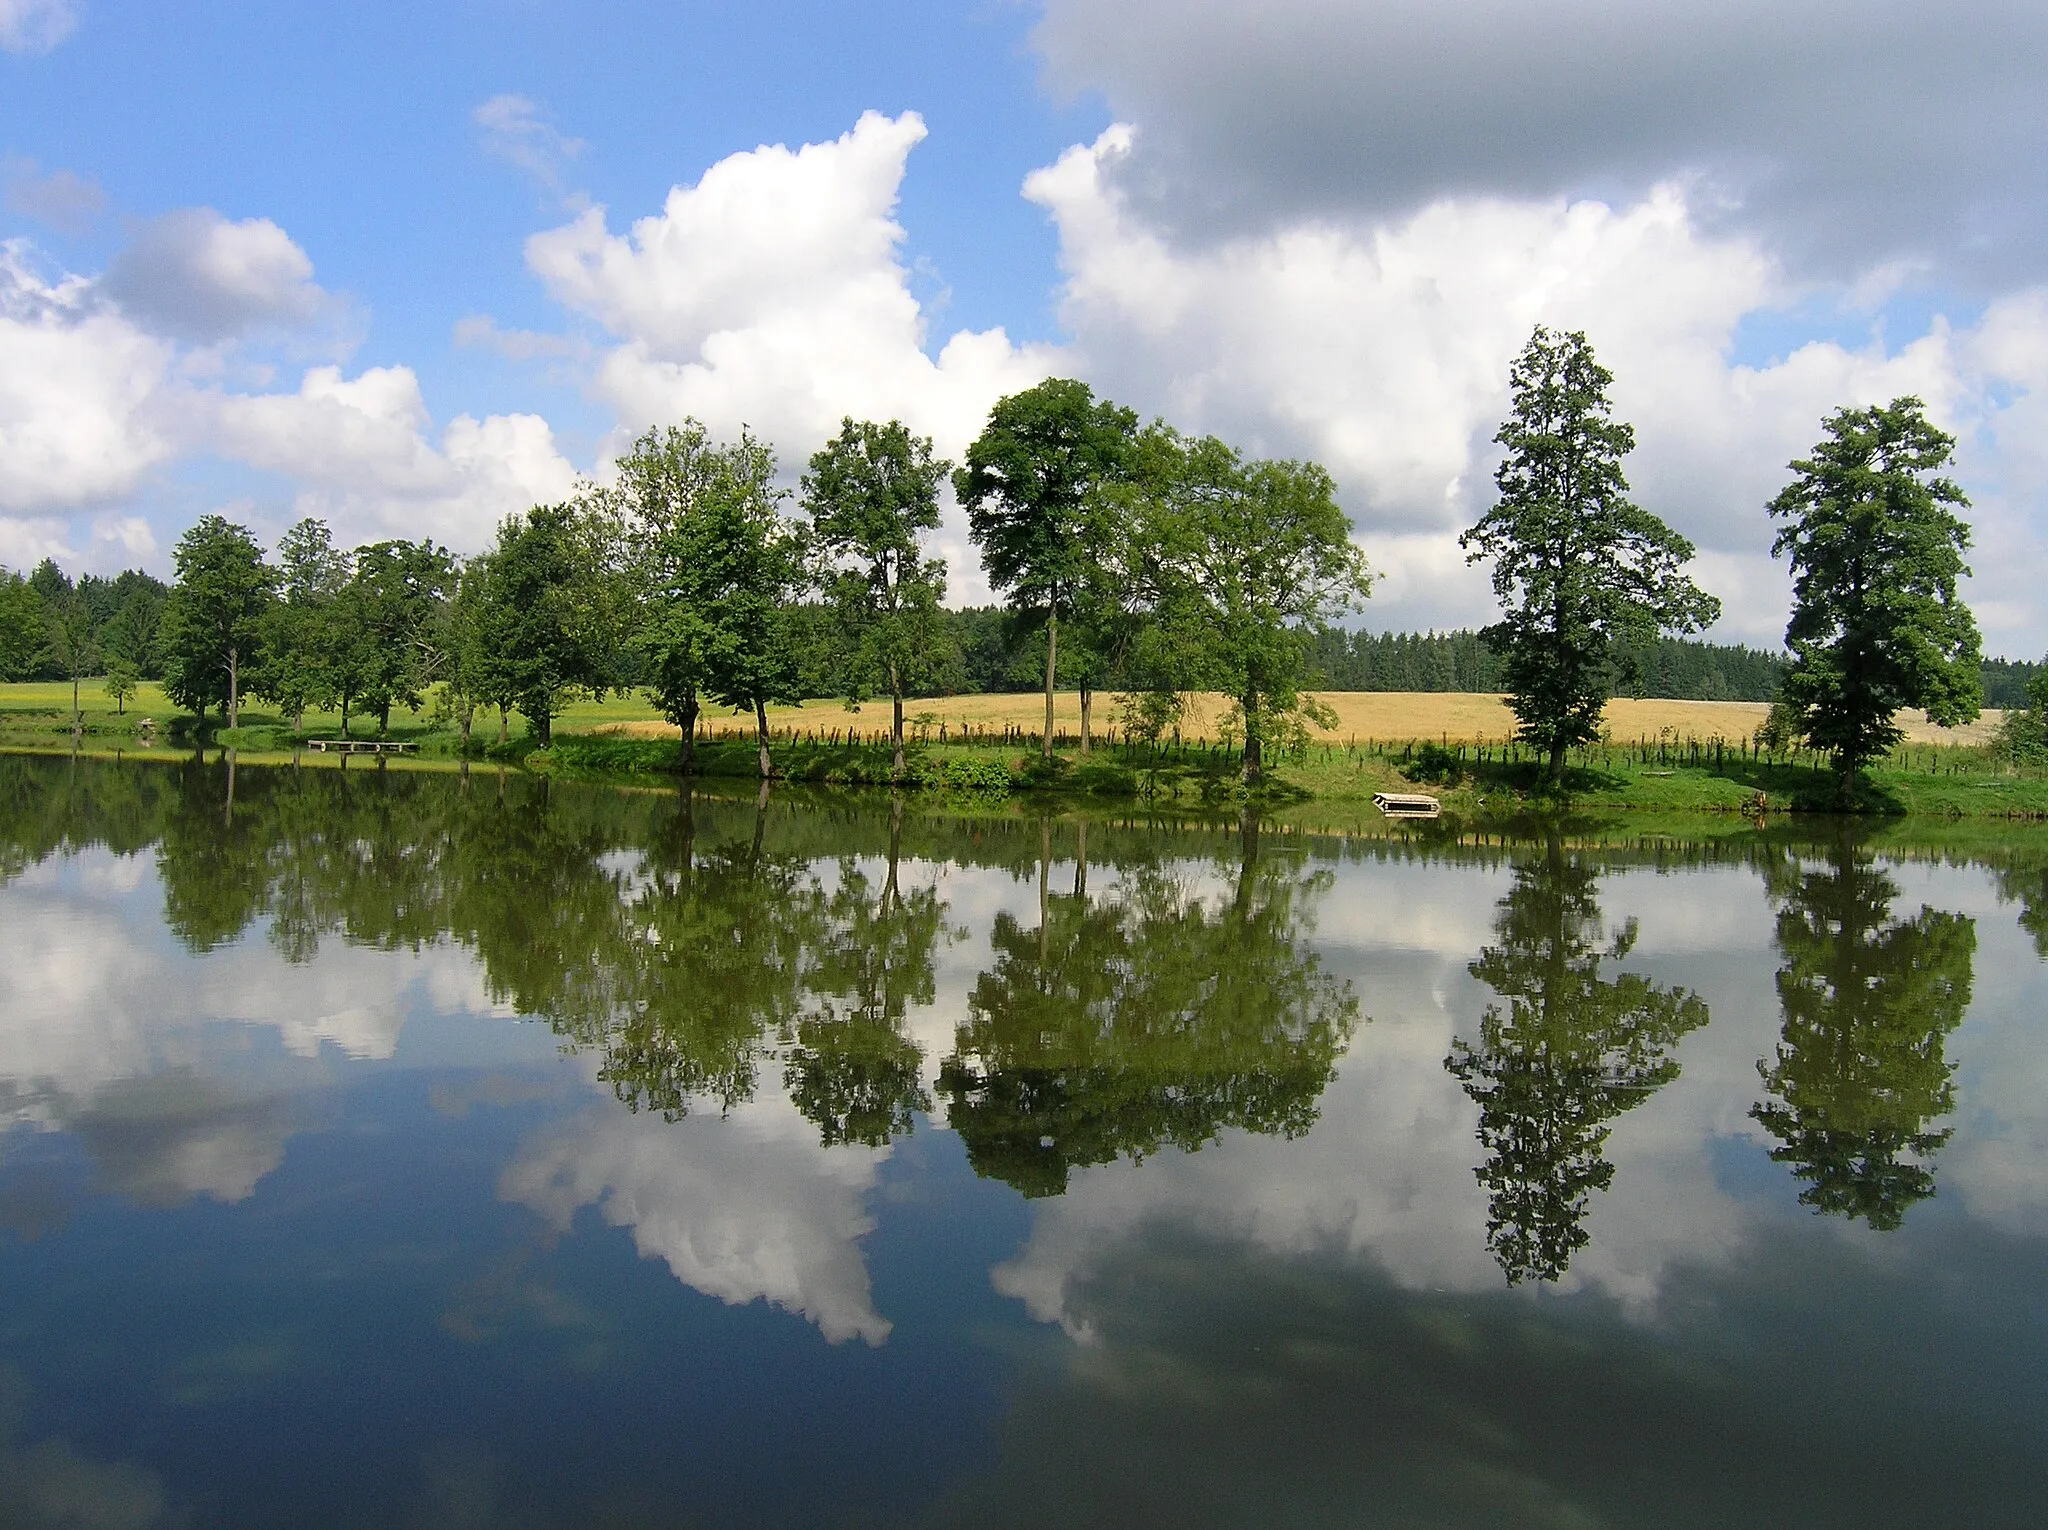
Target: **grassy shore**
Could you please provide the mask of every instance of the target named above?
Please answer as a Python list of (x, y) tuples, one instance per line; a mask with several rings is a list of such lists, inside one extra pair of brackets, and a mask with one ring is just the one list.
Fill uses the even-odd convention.
[[(1279, 813), (1316, 803), (1319, 816), (1369, 813), (1374, 792), (1423, 790), (1440, 797), (1446, 812), (1469, 820), (1557, 810), (1755, 816), (1839, 809), (1833, 777), (1813, 755), (1761, 756), (1747, 740), (1763, 709), (1753, 704), (1614, 701), (1607, 716), (1612, 742), (1574, 755), (1562, 797), (1549, 789), (1529, 752), (1504, 741), (1499, 698), (1451, 694), (1364, 693), (1331, 696), (1340, 724), (1308, 747), (1273, 760), (1260, 806)], [(1155, 747), (1123, 741), (1108, 697), (1096, 709), (1097, 744), (1085, 758), (1077, 750), (1078, 700), (1060, 696), (1055, 762), (1040, 760), (1041, 697), (1015, 695), (942, 698), (909, 704), (914, 740), (902, 785), (982, 798), (1029, 792), (1208, 811), (1241, 801), (1238, 756), (1214, 734), (1215, 703), (1196, 706), (1178, 743)], [(339, 716), (309, 713), (297, 731), (269, 710), (245, 709), (240, 729), (200, 728), (148, 684), (119, 711), (94, 681), (85, 683), (75, 739), (69, 684), (0, 685), (0, 748), (165, 754), (203, 743), (287, 758), (304, 738), (339, 736)], [(1856, 809), (1881, 813), (1979, 819), (2048, 819), (2048, 772), (2014, 769), (1975, 735), (1932, 730), (1912, 719), (1916, 737), (1872, 773)], [(471, 756), (578, 774), (660, 775), (674, 771), (681, 739), (637, 695), (576, 704), (557, 720), (553, 747), (541, 751), (515, 715), (500, 747), (495, 713), (475, 721)], [(775, 769), (785, 779), (831, 785), (891, 784), (886, 705), (854, 711), (827, 701), (771, 712)], [(698, 770), (714, 778), (743, 779), (757, 773), (750, 717), (713, 718), (698, 748)], [(454, 726), (402, 711), (393, 715), (389, 737), (416, 744), (423, 763), (461, 757)], [(350, 734), (373, 737), (376, 722), (356, 716)]]

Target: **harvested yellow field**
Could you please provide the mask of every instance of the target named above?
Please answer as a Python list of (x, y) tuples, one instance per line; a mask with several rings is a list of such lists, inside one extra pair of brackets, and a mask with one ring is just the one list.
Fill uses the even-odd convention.
[[(1500, 695), (1428, 692), (1331, 692), (1320, 695), (1338, 716), (1337, 726), (1318, 735), (1333, 742), (1438, 739), (1454, 742), (1498, 742), (1512, 735), (1514, 720)], [(1768, 705), (1758, 702), (1715, 702), (1617, 698), (1609, 703), (1605, 722), (1615, 742), (1659, 738), (1736, 741), (1750, 737), (1766, 718)], [(1014, 726), (1035, 737), (1044, 719), (1043, 694), (985, 694), (907, 701), (906, 725), (915, 734), (953, 739), (968, 727), (977, 735)], [(855, 713), (838, 701), (812, 701), (798, 707), (770, 708), (770, 725), (777, 730), (886, 738), (891, 721), (888, 702), (869, 703)], [(1957, 729), (1934, 728), (1919, 711), (1903, 713), (1900, 720), (1915, 743), (1978, 744), (1990, 741), (2004, 714), (1990, 709), (1977, 722)], [(1219, 696), (1193, 696), (1183, 730), (1189, 738), (1212, 738), (1228, 704)], [(594, 732), (676, 737), (678, 730), (666, 722), (633, 720), (596, 725)], [(1078, 735), (1080, 716), (1078, 693), (1056, 693), (1055, 726), (1061, 734)], [(751, 734), (755, 723), (750, 715), (706, 714), (704, 727), (714, 734)], [(1091, 719), (1098, 736), (1119, 725), (1117, 696), (1098, 694)]]

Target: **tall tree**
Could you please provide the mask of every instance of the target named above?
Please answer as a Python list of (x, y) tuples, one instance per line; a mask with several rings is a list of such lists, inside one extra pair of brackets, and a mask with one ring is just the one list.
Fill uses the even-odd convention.
[(1776, 980), (1785, 1023), (1776, 1054), (1757, 1066), (1770, 1097), (1751, 1112), (1780, 1142), (1771, 1154), (1807, 1185), (1799, 1199), (1823, 1213), (1862, 1219), (1878, 1230), (1896, 1229), (1910, 1206), (1934, 1193), (1933, 1155), (1951, 1133), (1932, 1124), (1954, 1109), (1953, 1066), (1945, 1057), (1946, 1036), (1960, 1024), (1971, 998), (1976, 931), (1970, 916), (1923, 907), (1911, 919), (1893, 917), (1898, 887), (1851, 838), (1841, 837), (1819, 868), (1788, 862), (1767, 871), (1767, 887), (1780, 908), (1775, 937), (1785, 960)]
[(1045, 632), (1045, 703), (1044, 758), (1052, 758), (1060, 621), (1072, 616), (1091, 586), (1091, 563), (1103, 540), (1098, 523), (1106, 511), (1098, 490), (1127, 472), (1138, 422), (1134, 412), (1095, 398), (1089, 386), (1070, 379), (1052, 379), (998, 401), (954, 478), (955, 490), (968, 515), (972, 536), (982, 552), (990, 583), (1020, 616), (1042, 625)]
[(1494, 945), (1482, 950), (1468, 970), (1506, 1001), (1486, 1007), (1476, 1045), (1457, 1038), (1445, 1065), (1480, 1108), (1479, 1137), (1488, 1157), (1475, 1173), (1489, 1193), (1488, 1244), (1510, 1282), (1558, 1279), (1588, 1238), (1583, 1226), (1592, 1191), (1609, 1188), (1615, 1168), (1603, 1153), (1613, 1120), (1678, 1075), (1670, 1052), (1684, 1035), (1708, 1021), (1707, 1004), (1686, 990), (1661, 986), (1642, 974), (1602, 972), (1627, 957), (1638, 935), (1633, 919), (1609, 935), (1597, 898), (1597, 871), (1551, 837), (1544, 854), (1517, 865), (1514, 886), (1498, 907)]
[(1937, 474), (1950, 462), (1956, 441), (1926, 420), (1920, 399), (1901, 396), (1888, 406), (1839, 410), (1823, 423), (1827, 434), (1809, 457), (1790, 464), (1796, 478), (1770, 502), (1769, 513), (1783, 523), (1774, 543), (1774, 555), (1789, 555), (1795, 597), (1786, 641), (1796, 657), (1783, 687), (1811, 744), (1831, 755), (1845, 793), (1866, 763), (1889, 752), (1903, 736), (1894, 718), (1902, 707), (1923, 707), (1932, 721), (1949, 726), (1976, 718), (1981, 700), (1980, 640), (1972, 614), (1956, 593), (1971, 532), (1955, 512), (1969, 503), (1955, 483)]
[(173, 553), (177, 579), (162, 620), (161, 640), (165, 655), (165, 690), (174, 703), (194, 709), (203, 719), (207, 706), (221, 705), (231, 728), (238, 724), (243, 665), (253, 662), (259, 652), (263, 614), (273, 593), (275, 573), (247, 528), (210, 513), (181, 536)]
[(291, 718), (294, 731), (302, 731), (306, 707), (340, 699), (337, 681), (338, 601), (351, 571), (347, 554), (335, 548), (326, 523), (310, 516), (294, 524), (278, 542), (278, 600), (266, 611), (264, 658), (257, 687)]
[(681, 732), (680, 765), (685, 772), (694, 769), (696, 732), (713, 673), (713, 657), (732, 637), (719, 615), (726, 566), (721, 552), (735, 523), (745, 519), (744, 503), (771, 488), (772, 464), (764, 478), (760, 447), (745, 436), (735, 447), (713, 442), (701, 424), (687, 419), (681, 425), (646, 431), (618, 462), (618, 496), (625, 519), (631, 580), (639, 593), (639, 605), (627, 641), (639, 661), (642, 680), (652, 701)]
[(1162, 620), (1198, 644), (1207, 678), (1235, 700), (1244, 742), (1243, 769), (1247, 786), (1261, 782), (1266, 746), (1302, 733), (1307, 721), (1334, 722), (1302, 688), (1315, 635), (1369, 594), (1370, 578), (1327, 471), (1312, 463), (1245, 460), (1214, 436), (1190, 441), (1161, 426), (1147, 432), (1142, 455), (1153, 490), (1145, 495), (1141, 583), (1149, 585)]
[(62, 676), (71, 681), (74, 731), (80, 727), (79, 685), (81, 678), (99, 666), (101, 658), (91, 606), (83, 593), (75, 588), (68, 587), (53, 600), (46, 602), (48, 628), (47, 651)]
[(46, 617), (43, 599), (30, 580), (11, 570), (0, 568), (0, 679), (14, 679), (26, 676), (41, 662), (46, 640)]
[(693, 577), (709, 596), (702, 608), (708, 629), (705, 640), (705, 691), (714, 701), (755, 715), (759, 771), (764, 781), (772, 773), (766, 707), (800, 700), (789, 608), (804, 580), (804, 540), (780, 511), (787, 492), (776, 486), (773, 452), (768, 446), (746, 435), (727, 448), (718, 491), (708, 496), (696, 543), (702, 560)]
[(853, 663), (848, 667), (849, 702), (859, 703), (877, 679), (892, 699), (893, 769), (904, 770), (904, 699), (907, 690), (928, 684), (945, 668), (946, 642), (939, 612), (947, 581), (944, 560), (925, 557), (921, 539), (939, 526), (939, 491), (951, 465), (933, 455), (930, 439), (913, 436), (900, 420), (881, 424), (848, 418), (837, 436), (812, 457), (802, 481), (802, 503), (811, 520), (813, 547), (820, 560), (827, 590), (854, 637)]
[(588, 497), (558, 505), (538, 507), (502, 522), (493, 552), (486, 618), (492, 640), (500, 645), (504, 687), (544, 748), (552, 742), (552, 723), (572, 693), (582, 689), (601, 695), (611, 679), (603, 622), (605, 597), (599, 588), (606, 574)]
[(1470, 562), (1489, 560), (1503, 618), (1480, 634), (1498, 655), (1521, 739), (1548, 753), (1551, 780), (1561, 780), (1569, 748), (1598, 738), (1603, 708), (1625, 666), (1624, 645), (1640, 645), (1665, 630), (1697, 631), (1718, 618), (1720, 603), (1693, 584), (1682, 569), (1695, 553), (1690, 542), (1630, 500), (1621, 461), (1634, 446), (1633, 428), (1613, 419), (1608, 390), (1613, 375), (1598, 364), (1584, 333), (1555, 334), (1539, 325), (1510, 371), (1511, 413), (1493, 439), (1506, 450), (1495, 476), (1499, 502), (1460, 539)]
[(417, 711), (424, 690), (439, 678), (446, 659), (439, 646), (440, 617), (455, 580), (452, 554), (430, 541), (390, 540), (358, 548), (343, 608), (361, 647), (360, 697), (378, 715), (379, 733), (388, 732), (390, 710), (396, 703)]

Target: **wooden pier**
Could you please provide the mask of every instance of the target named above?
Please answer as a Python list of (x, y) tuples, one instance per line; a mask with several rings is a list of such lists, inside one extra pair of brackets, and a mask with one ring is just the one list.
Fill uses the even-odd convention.
[(400, 755), (417, 752), (419, 746), (413, 742), (342, 739), (308, 739), (303, 746), (308, 750), (325, 753), (384, 755)]
[(1440, 816), (1441, 807), (1438, 799), (1429, 795), (1381, 792), (1374, 794), (1373, 803), (1388, 818), (1435, 818)]

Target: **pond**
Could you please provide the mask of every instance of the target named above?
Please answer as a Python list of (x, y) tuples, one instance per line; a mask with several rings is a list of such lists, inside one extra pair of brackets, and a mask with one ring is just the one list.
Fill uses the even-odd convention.
[(746, 1525), (2039, 1526), (2048, 1515), (2048, 833), (1807, 824), (1692, 843), (1608, 829), (1330, 839), (1254, 825), (1051, 819), (860, 798), (714, 797), (525, 776), (0, 758), (0, 1524), (104, 1527)]

